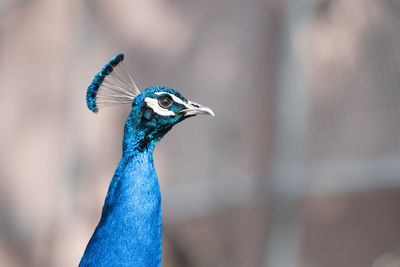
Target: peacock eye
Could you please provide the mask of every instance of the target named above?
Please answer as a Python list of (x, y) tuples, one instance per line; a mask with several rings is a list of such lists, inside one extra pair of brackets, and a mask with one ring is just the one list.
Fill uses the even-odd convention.
[(158, 102), (160, 106), (160, 107), (164, 108), (168, 108), (173, 104), (173, 100), (172, 100), (171, 96), (167, 95), (163, 95), (158, 98)]

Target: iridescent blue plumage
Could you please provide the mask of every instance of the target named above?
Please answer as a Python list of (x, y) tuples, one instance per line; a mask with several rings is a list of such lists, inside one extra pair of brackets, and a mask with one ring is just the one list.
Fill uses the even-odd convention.
[[(161, 215), (161, 201), (159, 185), (153, 162), (153, 151), (156, 144), (174, 125), (187, 118), (197, 114), (207, 114), (214, 115), (211, 109), (187, 100), (175, 90), (165, 87), (152, 87), (145, 90), (131, 100), (132, 109), (126, 121), (122, 149), (122, 158), (111, 181), (102, 212), (100, 221), (93, 235), (88, 244), (79, 266), (117, 266), (158, 267), (161, 263), (161, 234), (162, 230)], [(97, 111), (96, 98), (99, 88), (102, 88), (105, 77), (109, 77), (113, 70), (122, 60), (124, 56), (120, 55), (111, 60), (96, 76), (88, 90), (87, 97), (88, 108), (93, 111)], [(130, 93), (124, 86), (134, 85), (133, 80), (131, 84), (115, 83), (119, 93), (129, 92), (126, 99), (120, 94), (112, 94), (115, 98), (106, 98), (114, 103), (119, 101), (123, 103), (132, 97)]]
[(105, 201), (101, 218), (99, 223), (85, 251), (85, 253), (79, 266), (160, 266), (161, 258), (161, 204), (160, 191), (157, 177), (154, 169), (152, 153), (151, 149), (146, 149), (141, 152), (122, 157), (117, 169), (111, 182), (107, 196)]

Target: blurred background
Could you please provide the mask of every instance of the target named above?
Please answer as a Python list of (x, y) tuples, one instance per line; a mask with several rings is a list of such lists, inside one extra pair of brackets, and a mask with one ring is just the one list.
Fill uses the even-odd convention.
[(192, 267), (256, 267), (260, 266), (277, 267), (399, 267), (400, 261), (400, 0), (217, 0), (190, 1), (168, 0), (141, 1), (47, 0), (0, 0), (0, 197), (0, 266), (76, 266), (99, 219), (109, 183), (120, 158), (124, 121), (130, 110), (129, 106), (102, 109), (96, 116), (87, 109), (85, 101), (86, 88), (103, 65), (118, 53), (125, 52), (125, 66), (142, 90), (151, 86), (164, 85), (177, 89), (187, 98), (211, 107), (217, 117), (198, 117), (177, 125), (155, 149), (155, 163), (160, 181), (163, 200), (163, 266)]

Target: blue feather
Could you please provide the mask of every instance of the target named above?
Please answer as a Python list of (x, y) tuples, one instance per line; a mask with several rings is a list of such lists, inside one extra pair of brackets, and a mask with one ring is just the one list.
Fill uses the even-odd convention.
[(124, 54), (119, 54), (111, 59), (109, 63), (105, 64), (101, 71), (95, 75), (94, 79), (87, 89), (86, 100), (88, 108), (93, 112), (97, 112), (100, 105), (130, 103), (136, 95), (140, 93), (129, 74), (122, 68), (121, 64), (124, 59)]
[(123, 61), (124, 57), (124, 55), (123, 54), (119, 54), (111, 59), (111, 61), (105, 65), (99, 73), (97, 73), (93, 81), (88, 88), (87, 91), (86, 99), (88, 108), (93, 112), (97, 112), (98, 109), (96, 105), (96, 96), (99, 89), (105, 77), (110, 74), (113, 70), (113, 68)]

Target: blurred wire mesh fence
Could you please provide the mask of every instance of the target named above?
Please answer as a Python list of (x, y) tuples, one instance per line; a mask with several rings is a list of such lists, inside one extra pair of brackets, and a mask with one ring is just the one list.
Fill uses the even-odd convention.
[(107, 187), (119, 158), (123, 124), (129, 108), (109, 108), (94, 116), (85, 108), (84, 98), (85, 90), (92, 77), (107, 60), (119, 52), (126, 53), (126, 65), (141, 89), (156, 85), (166, 85), (178, 89), (191, 98), (209, 104), (217, 114), (213, 122), (199, 118), (180, 125), (157, 147), (155, 160), (160, 179), (164, 208), (164, 266), (241, 266), (376, 267), (399, 266), (400, 220), (400, 2), (396, 0), (330, 0), (170, 1), (92, 1), (4, 1), (0, 2), (0, 120), (0, 266), (76, 266), (99, 217)]

